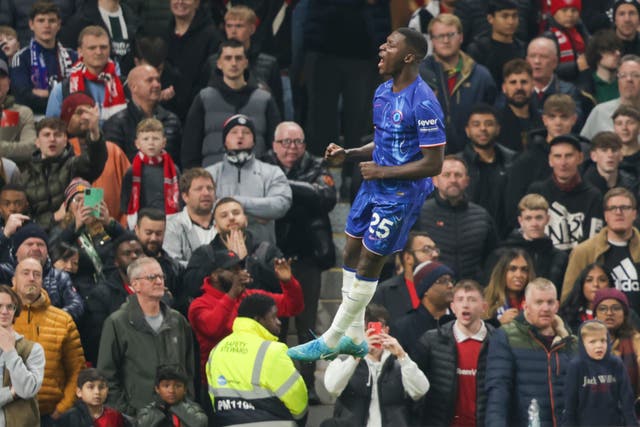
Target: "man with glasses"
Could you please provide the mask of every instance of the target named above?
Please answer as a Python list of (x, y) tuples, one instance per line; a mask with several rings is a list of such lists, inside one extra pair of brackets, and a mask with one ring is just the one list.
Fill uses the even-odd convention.
[(186, 319), (179, 313), (162, 302), (165, 291), (164, 274), (160, 265), (154, 258), (142, 257), (131, 263), (127, 269), (130, 285), (134, 292), (120, 308), (106, 319), (101, 338), (97, 367), (107, 378), (109, 389), (107, 404), (127, 415), (134, 417), (138, 411), (154, 399), (154, 382), (157, 367), (162, 364), (174, 364), (182, 367), (187, 376), (188, 395), (193, 399), (194, 393), (193, 384), (195, 356), (191, 329)]
[(447, 148), (447, 153), (455, 153), (461, 151), (465, 145), (464, 129), (471, 107), (478, 103), (493, 104), (497, 93), (496, 85), (487, 68), (477, 63), (469, 56), (460, 50), (463, 39), (462, 32), (462, 25), (459, 18), (448, 13), (438, 15), (429, 22), (429, 34), (434, 47), (433, 55), (428, 56), (420, 65), (420, 74), (426, 82), (429, 74), (435, 75), (437, 82), (436, 92), (446, 118)]
[(576, 279), (580, 273), (587, 265), (595, 262), (604, 265), (606, 271), (611, 278), (615, 288), (624, 292), (634, 310), (640, 309), (640, 286), (638, 280), (638, 273), (637, 264), (640, 260), (640, 233), (633, 225), (637, 215), (637, 203), (634, 194), (625, 188), (618, 187), (608, 191), (604, 197), (604, 217), (606, 225), (598, 234), (575, 247), (570, 257), (565, 276), (561, 300), (565, 300), (570, 292)]
[(620, 97), (597, 105), (590, 113), (582, 130), (581, 135), (590, 139), (594, 137), (598, 132), (605, 131), (614, 131), (614, 126), (612, 117), (617, 109), (622, 105), (627, 105), (636, 108), (640, 108), (640, 56), (631, 54), (623, 56), (618, 70), (618, 86)]

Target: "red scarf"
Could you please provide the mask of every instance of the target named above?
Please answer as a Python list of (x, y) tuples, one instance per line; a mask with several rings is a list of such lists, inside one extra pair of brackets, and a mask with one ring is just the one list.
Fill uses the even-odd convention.
[(555, 27), (550, 27), (550, 29), (556, 37), (559, 46), (560, 54), (560, 63), (570, 62), (574, 62), (577, 60), (577, 56), (585, 52), (585, 44), (584, 40), (576, 28), (567, 29)]
[(100, 74), (96, 76), (88, 70), (83, 62), (79, 61), (73, 66), (69, 79), (69, 89), (70, 93), (81, 92), (85, 92), (85, 79), (98, 83), (103, 84), (105, 88), (105, 93), (102, 107), (101, 118), (105, 120), (126, 107), (126, 100), (124, 90), (121, 82), (116, 73), (116, 67), (113, 61), (109, 60)]
[(150, 157), (145, 155), (139, 151), (134, 158), (132, 164), (132, 185), (131, 194), (127, 210), (127, 215), (132, 215), (136, 214), (140, 208), (141, 184), (142, 169), (143, 165), (149, 165), (151, 166), (163, 164), (164, 168), (164, 184), (165, 214), (168, 215), (179, 212), (179, 204), (178, 199), (179, 191), (176, 167), (171, 157), (167, 152), (163, 150), (162, 154), (156, 157)]

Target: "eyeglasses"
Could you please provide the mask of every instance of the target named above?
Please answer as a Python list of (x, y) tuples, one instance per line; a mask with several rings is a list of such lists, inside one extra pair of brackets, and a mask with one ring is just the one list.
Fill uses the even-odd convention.
[(440, 251), (440, 249), (436, 246), (428, 246), (428, 245), (421, 248), (415, 249), (410, 252), (416, 253), (414, 252), (421, 252), (426, 254), (435, 253), (439, 253)]
[(289, 138), (285, 139), (275, 140), (275, 142), (281, 144), (283, 147), (288, 148), (293, 144), (297, 147), (299, 147), (305, 144), (305, 140), (297, 138), (298, 139), (292, 139)]
[(155, 275), (151, 275), (141, 276), (134, 279), (135, 280), (139, 280), (143, 279), (149, 281), (149, 282), (153, 282), (158, 279), (159, 279), (162, 281), (166, 280), (165, 279), (165, 275), (163, 274), (153, 274)]
[(635, 72), (633, 73), (618, 73), (617, 75), (618, 79), (625, 79), (630, 78), (636, 80), (640, 79), (640, 73)]
[(436, 35), (431, 35), (431, 39), (434, 41), (441, 42), (446, 40), (450, 40), (457, 36), (460, 32), (449, 32), (451, 33), (447, 33)]
[(621, 205), (619, 206), (613, 205), (611, 206), (607, 206), (604, 210), (608, 212), (617, 211), (625, 213), (630, 212), (634, 207), (630, 205)]
[(10, 303), (12, 304), (0, 304), (0, 312), (4, 311), (5, 310), (11, 312), (15, 312), (17, 307), (15, 306), (17, 305)]
[(620, 305), (614, 305), (610, 306), (602, 305), (602, 304), (598, 306), (597, 311), (599, 313), (606, 314), (607, 312), (616, 313), (623, 311), (623, 307)]

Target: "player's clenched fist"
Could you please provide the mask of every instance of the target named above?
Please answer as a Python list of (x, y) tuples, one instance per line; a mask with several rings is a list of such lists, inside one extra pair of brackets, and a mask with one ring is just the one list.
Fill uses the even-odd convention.
[(359, 163), (361, 173), (364, 180), (380, 179), (384, 177), (383, 171), (383, 167), (377, 164), (373, 161), (367, 161)]
[(339, 165), (343, 163), (346, 158), (346, 150), (342, 147), (332, 142), (325, 150), (325, 159), (332, 165)]

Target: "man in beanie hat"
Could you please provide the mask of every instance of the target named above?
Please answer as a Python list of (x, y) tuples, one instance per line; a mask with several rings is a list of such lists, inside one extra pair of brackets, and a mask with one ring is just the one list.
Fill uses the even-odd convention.
[[(106, 140), (107, 158), (102, 174), (92, 182), (92, 186), (104, 189), (104, 200), (110, 214), (114, 219), (122, 224), (126, 224), (126, 217), (120, 208), (122, 183), (124, 175), (131, 165), (128, 159), (120, 147), (111, 141)], [(87, 130), (87, 124), (82, 119), (82, 114), (87, 108), (95, 106), (95, 101), (85, 93), (78, 92), (70, 95), (63, 101), (61, 119), (66, 123), (69, 143), (77, 157), (88, 151)], [(108, 137), (105, 130), (105, 139)]]
[(623, 55), (632, 54), (636, 55), (640, 54), (640, 37), (637, 30), (640, 26), (640, 3), (636, 0), (617, 0), (614, 5), (613, 10), (613, 20), (616, 34), (619, 39), (622, 40), (623, 46), (621, 53)]
[(226, 152), (222, 160), (206, 168), (216, 183), (218, 200), (227, 197), (233, 197), (241, 203), (249, 219), (248, 231), (252, 233), (256, 241), (268, 241), (275, 246), (275, 220), (284, 216), (291, 206), (292, 196), (291, 188), (285, 175), (278, 166), (266, 163), (256, 158), (255, 145), (256, 130), (254, 122), (251, 118), (242, 114), (236, 114), (226, 119), (223, 126), (222, 135)]
[[(5, 226), (5, 231), (0, 238), (0, 252), (6, 247), (10, 247), (10, 260), (0, 264), (0, 283), (10, 283), (15, 273), (17, 264), (27, 258), (33, 258), (40, 262), (42, 269), (42, 284), (49, 296), (51, 304), (66, 311), (78, 322), (84, 311), (82, 299), (73, 286), (70, 276), (66, 272), (54, 268), (48, 255), (47, 234), (40, 226), (32, 222), (26, 222), (22, 226), (12, 227), (8, 230)], [(5, 240), (6, 231), (10, 232), (10, 238)]]
[(420, 300), (420, 305), (415, 309), (392, 324), (392, 333), (413, 359), (417, 341), (426, 331), (436, 328), (440, 325), (452, 319), (449, 306), (453, 299), (454, 273), (447, 265), (437, 261), (428, 261), (419, 265), (414, 271), (414, 282), (417, 296)]
[(185, 122), (181, 154), (183, 169), (198, 166), (207, 167), (223, 159), (223, 155), (228, 149), (225, 144), (227, 132), (223, 129), (235, 123), (226, 120), (235, 113), (241, 113), (252, 120), (255, 150), (255, 155), (259, 157), (267, 150), (267, 144), (281, 119), (279, 111), (275, 101), (269, 92), (247, 82), (245, 72), (248, 67), (248, 61), (244, 45), (239, 41), (231, 39), (221, 43), (219, 48), (217, 66), (222, 75), (222, 79), (217, 79), (212, 86), (202, 89), (193, 101)]

